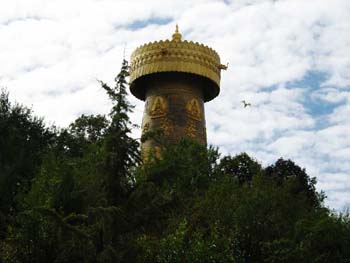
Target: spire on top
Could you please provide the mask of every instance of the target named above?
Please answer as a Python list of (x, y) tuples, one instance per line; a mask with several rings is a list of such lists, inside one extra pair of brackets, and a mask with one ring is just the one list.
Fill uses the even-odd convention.
[(181, 40), (182, 35), (179, 33), (178, 24), (176, 24), (176, 28), (175, 32), (172, 36), (172, 40), (176, 42), (180, 42)]

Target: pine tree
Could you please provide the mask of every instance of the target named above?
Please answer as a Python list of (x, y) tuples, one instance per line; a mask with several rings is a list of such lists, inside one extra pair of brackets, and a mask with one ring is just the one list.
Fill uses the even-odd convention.
[(132, 179), (131, 168), (140, 161), (139, 144), (136, 140), (130, 137), (131, 129), (133, 127), (129, 117), (129, 115), (132, 111), (133, 107), (126, 98), (127, 94), (126, 88), (127, 84), (126, 78), (128, 75), (128, 63), (124, 58), (120, 72), (115, 79), (116, 85), (114, 88), (110, 88), (107, 84), (100, 81), (103, 89), (105, 89), (113, 104), (113, 106), (109, 115), (111, 119), (111, 123), (107, 130), (104, 145), (106, 153), (105, 172), (107, 176), (106, 186), (107, 188), (109, 200), (114, 204), (118, 203), (124, 198), (125, 198), (129, 190), (128, 185)]

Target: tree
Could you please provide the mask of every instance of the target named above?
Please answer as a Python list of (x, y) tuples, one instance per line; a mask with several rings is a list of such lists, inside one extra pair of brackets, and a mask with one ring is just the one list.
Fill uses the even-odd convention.
[(126, 225), (124, 208), (126, 198), (132, 188), (133, 170), (139, 159), (138, 142), (130, 137), (131, 125), (128, 114), (132, 108), (126, 98), (126, 88), (127, 62), (123, 61), (122, 69), (116, 78), (116, 85), (113, 89), (101, 82), (102, 86), (106, 91), (114, 105), (108, 117), (99, 115), (95, 116), (87, 116), (83, 115), (70, 125), (68, 129), (56, 130), (51, 144), (41, 158), (41, 164), (35, 172), (32, 181), (29, 191), (21, 192), (22, 212), (17, 215), (6, 239), (0, 243), (0, 252), (6, 252), (5, 262), (115, 262), (120, 260), (127, 241), (123, 235), (127, 229)]
[(245, 153), (242, 153), (234, 157), (228, 156), (223, 157), (220, 161), (220, 163), (218, 166), (219, 172), (231, 177), (237, 180), (241, 184), (246, 183), (250, 183), (255, 175), (261, 173), (261, 165), (252, 159)]
[(104, 167), (104, 171), (107, 176), (106, 186), (107, 188), (109, 198), (112, 203), (118, 203), (126, 196), (129, 190), (128, 187), (128, 180), (132, 180), (132, 176), (130, 168), (140, 161), (139, 147), (139, 143), (128, 135), (131, 133), (131, 123), (128, 114), (132, 111), (132, 107), (126, 98), (127, 93), (126, 90), (126, 78), (128, 75), (128, 64), (126, 60), (123, 61), (120, 73), (116, 76), (116, 85), (114, 88), (110, 88), (106, 83), (101, 82), (102, 88), (105, 89), (113, 104), (110, 114), (111, 122), (109, 126), (106, 130), (104, 141), (104, 148), (107, 155)]
[(316, 207), (320, 207), (324, 197), (324, 193), (317, 193), (315, 185), (316, 185), (316, 178), (311, 178), (306, 174), (305, 169), (302, 169), (298, 166), (292, 161), (280, 159), (273, 165), (268, 166), (265, 170), (265, 175), (272, 178), (280, 186), (286, 184), (290, 184), (289, 190), (295, 195), (300, 195), (305, 197), (310, 205)]
[[(304, 189), (315, 189), (315, 182), (300, 167), (289, 161), (278, 160), (275, 164), (264, 169), (246, 154), (241, 154), (234, 157), (223, 157), (217, 164), (205, 165), (196, 158), (206, 156), (204, 148), (191, 152), (192, 144), (180, 144), (161, 153), (163, 158), (151, 164), (146, 175), (148, 184), (153, 183), (148, 195), (140, 195), (144, 202), (139, 205), (143, 208), (141, 216), (147, 222), (142, 222), (144, 229), (137, 239), (139, 257), (137, 262), (270, 262), (347, 262), (348, 256), (345, 248), (349, 241), (349, 218), (341, 219), (322, 206), (310, 203), (310, 193)], [(327, 231), (332, 231), (338, 234), (326, 235)], [(202, 169), (196, 165), (200, 163), (200, 167), (211, 167), (211, 169)], [(150, 222), (159, 227), (155, 231)], [(210, 182), (201, 184), (191, 182)], [(139, 192), (146, 191), (144, 186)], [(197, 157), (192, 157), (195, 151)], [(325, 247), (333, 249), (328, 251)]]
[(90, 115), (88, 116), (83, 114), (71, 124), (70, 123), (69, 129), (69, 133), (77, 137), (81, 137), (85, 139), (89, 142), (91, 143), (95, 143), (102, 140), (103, 139), (108, 127), (110, 123), (105, 116), (101, 115)]
[(45, 126), (43, 120), (34, 116), (31, 109), (16, 103), (12, 105), (9, 100), (8, 95), (3, 89), (0, 94), (0, 238), (4, 236), (6, 231), (6, 226), (18, 212), (20, 204), (17, 201), (19, 192), (25, 193), (30, 189), (31, 181), (35, 176), (42, 162), (42, 156), (51, 142), (53, 137), (53, 131)]

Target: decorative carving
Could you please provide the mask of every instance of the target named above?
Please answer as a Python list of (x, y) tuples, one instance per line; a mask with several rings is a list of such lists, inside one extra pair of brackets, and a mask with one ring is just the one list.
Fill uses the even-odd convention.
[(201, 112), (200, 105), (197, 99), (194, 98), (187, 102), (186, 109), (188, 114), (190, 118), (197, 119), (195, 120), (201, 121), (201, 116), (202, 116)]
[(167, 118), (164, 118), (161, 123), (160, 127), (162, 130), (164, 135), (167, 136), (171, 135), (173, 133), (174, 129), (174, 128), (173, 124), (171, 120)]
[(197, 134), (196, 122), (193, 120), (189, 119), (187, 125), (187, 131), (186, 129), (187, 136), (193, 139), (194, 138), (196, 138)]
[(213, 61), (207, 57), (203, 54), (203, 56), (190, 52), (172, 53), (172, 50), (170, 48), (162, 47), (159, 56), (151, 54), (141, 54), (137, 61), (132, 61), (130, 68), (130, 83), (137, 79), (145, 75), (162, 72), (173, 71), (181, 72), (190, 73), (202, 76), (211, 79), (218, 87), (220, 83), (220, 63)]
[(151, 124), (147, 123), (143, 126), (142, 130), (142, 134), (144, 134), (148, 132), (149, 131), (149, 127), (150, 125)]
[(161, 148), (159, 146), (155, 146), (154, 151), (155, 149), (155, 156), (157, 159), (161, 159)]
[(166, 102), (164, 98), (160, 96), (156, 96), (153, 101), (151, 106), (149, 116), (150, 114), (151, 118), (156, 118), (163, 117), (166, 115), (167, 111), (167, 106)]
[(227, 70), (229, 63), (225, 64), (227, 65), (221, 64), (218, 66), (220, 70)]
[(141, 157), (144, 162), (147, 162), (149, 158), (149, 151), (145, 145), (143, 144), (141, 144)]

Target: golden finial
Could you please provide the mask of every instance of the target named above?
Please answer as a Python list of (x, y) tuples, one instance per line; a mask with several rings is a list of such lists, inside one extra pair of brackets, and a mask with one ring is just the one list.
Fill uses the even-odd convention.
[(182, 35), (179, 33), (178, 24), (176, 24), (176, 28), (175, 32), (172, 36), (172, 40), (176, 42), (180, 42), (181, 40)]

